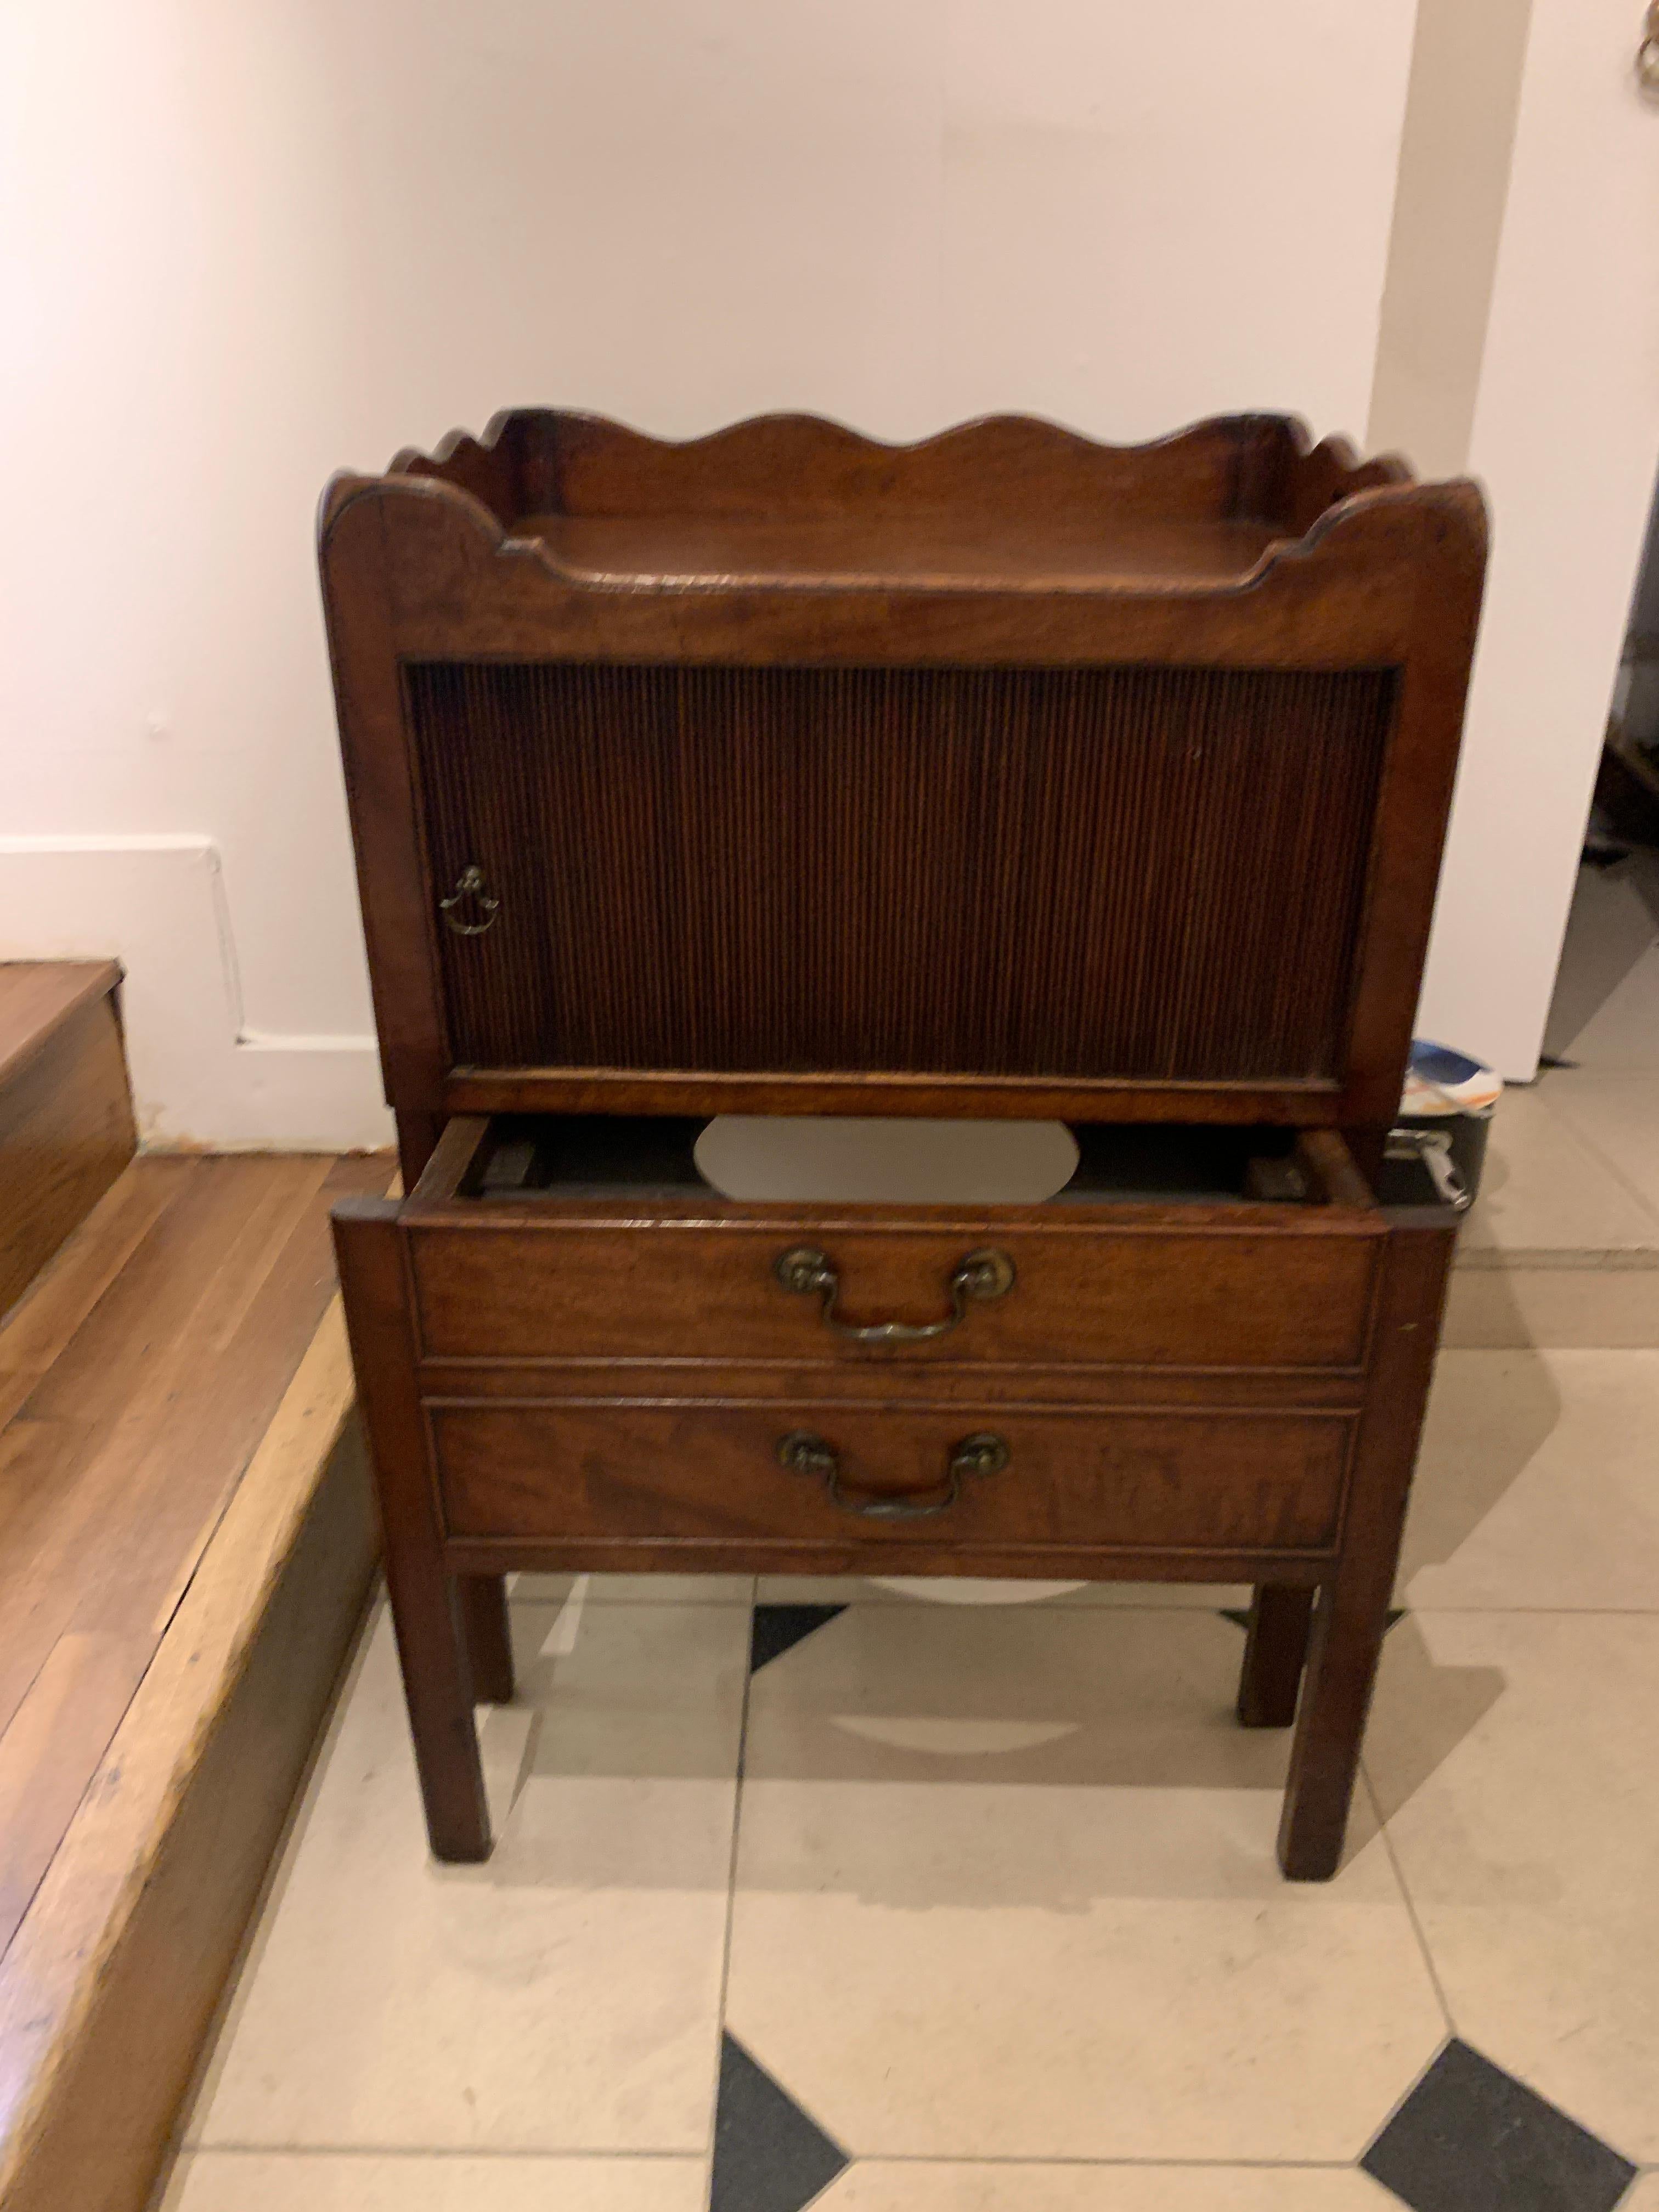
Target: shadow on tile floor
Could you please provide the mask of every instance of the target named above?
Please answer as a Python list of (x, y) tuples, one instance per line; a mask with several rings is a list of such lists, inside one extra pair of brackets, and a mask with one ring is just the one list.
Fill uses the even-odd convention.
[(1362, 1753), (1362, 1765), (1380, 1818), (1386, 1824), (1416, 1796), (1491, 1713), (1504, 1693), (1508, 1678), (1500, 1668), (1448, 1666), (1435, 1661), (1419, 1625), (1408, 1612), (1390, 1632), (1386, 1656), (1392, 1697), (1418, 1716), (1418, 1726), (1381, 1774), (1375, 1773)]
[[(859, 1796), (877, 1844), (847, 1859), (844, 1878), (868, 1902), (902, 1908), (1010, 1906), (1073, 1911), (1103, 1895), (1281, 1894), (1272, 1845), (1290, 1755), (1290, 1731), (1243, 1730), (1232, 1713), (1243, 1644), (1231, 1620), (1188, 1609), (977, 1611), (878, 1606), (848, 1609), (766, 1668), (752, 1686), (745, 1759), (745, 1801), (778, 1784)], [(1493, 1705), (1504, 1686), (1497, 1671), (1429, 1666), (1437, 1764)], [(956, 1792), (961, 1843), (945, 1857), (890, 1848), (891, 1823), (904, 1824), (923, 1796)], [(1375, 1826), (1361, 1792), (1352, 1827), (1350, 1861), (1371, 1840)]]
[(1659, 1351), (1554, 1348), (1458, 1352), (1443, 1356), (1437, 1378), (1407, 1522), (1398, 1589), (1414, 1609), (1650, 1610), (1659, 1585), (1659, 1457), (1652, 1444), (1659, 1426)]
[[(748, 1784), (849, 1784), (869, 1790), (872, 1820), (915, 1788), (971, 1792), (988, 1833), (1011, 1817), (1040, 1820), (1043, 1795), (1100, 1794), (1099, 1845), (1063, 1869), (1015, 1849), (963, 1852), (948, 1866), (881, 1856), (858, 1868), (856, 1881), (894, 1887), (893, 1905), (1076, 1906), (1094, 1894), (1187, 1886), (1179, 1862), (1144, 1848), (1141, 1798), (1185, 1808), (1208, 1793), (1211, 1839), (1233, 1832), (1221, 1875), (1207, 1858), (1198, 1887), (1278, 1887), (1271, 1842), (1289, 1762), (1291, 1731), (1241, 1729), (1233, 1712), (1243, 1644), (1231, 1620), (1197, 1607), (943, 1607), (919, 1602), (804, 1607), (808, 1619), (750, 1681), (744, 1760)], [(684, 1880), (684, 1839), (642, 1826), (618, 1865), (615, 1826), (599, 1809), (589, 1837), (562, 1790), (560, 1821), (545, 1826), (534, 1811), (546, 1784), (587, 1782), (599, 1808), (605, 1784), (730, 1786), (736, 1770), (735, 1693), (729, 1678), (707, 1705), (708, 1683), (670, 1679), (684, 1663), (685, 1608), (611, 1607), (589, 1616), (568, 1650), (557, 1606), (515, 1606), (520, 1674), (515, 1705), (483, 1715), (483, 1751), (500, 1840), (487, 1866), (448, 1871), (444, 1878), (502, 1886), (672, 1886)], [(1396, 1803), (1426, 1779), (1491, 1709), (1504, 1688), (1498, 1669), (1437, 1667), (1409, 1619), (1392, 1632), (1406, 1642), (1413, 1702), (1432, 1717), (1413, 1744), (1412, 1767), (1390, 1774)], [(629, 1725), (618, 1732), (613, 1692), (593, 1695), (593, 1643), (603, 1629), (607, 1681), (618, 1664), (641, 1691)], [(1372, 1833), (1363, 1792), (1355, 1808), (1350, 1858)]]
[(1547, 1057), (1574, 1056), (1584, 1033), (1640, 964), (1650, 956), (1659, 934), (1659, 852), (1638, 850), (1611, 869), (1584, 867), (1579, 872), (1543, 1044)]
[(1398, 1586), (1403, 1591), (1417, 1571), (1449, 1562), (1499, 1505), (1526, 1472), (1559, 1424), (1563, 1409), (1562, 1394), (1547, 1360), (1534, 1351), (1514, 1350), (1506, 1352), (1442, 1353), (1429, 1401), (1402, 1547)]

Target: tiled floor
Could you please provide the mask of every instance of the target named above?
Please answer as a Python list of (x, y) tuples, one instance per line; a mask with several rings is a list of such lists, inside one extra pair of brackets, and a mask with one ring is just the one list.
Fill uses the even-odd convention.
[(1448, 1314), (1445, 1342), (1456, 1349), (1521, 1344), (1607, 1348), (1659, 1346), (1659, 854), (1638, 854), (1613, 870), (1581, 872), (1546, 1045), (1554, 1064), (1530, 1087), (1506, 1091), (1494, 1127), (1480, 1200), (1466, 1227)]
[[(501, 1842), (486, 1867), (440, 1869), (426, 1859), (389, 1632), (378, 1621), (334, 1726), (187, 2127), (167, 2212), (1309, 2212), (1659, 2211), (1659, 1318), (1642, 1298), (1659, 1280), (1659, 1058), (1608, 1019), (1609, 985), (1574, 1030), (1580, 1064), (1504, 1101), (1465, 1269), (1490, 1290), (1442, 1359), (1346, 1864), (1328, 1887), (1281, 1883), (1271, 1851), (1287, 1741), (1233, 1726), (1238, 1592), (1083, 1588), (950, 1605), (915, 1585), (523, 1578), (514, 1597), (522, 1693), (482, 1724)], [(1637, 945), (1622, 988), (1659, 994)]]

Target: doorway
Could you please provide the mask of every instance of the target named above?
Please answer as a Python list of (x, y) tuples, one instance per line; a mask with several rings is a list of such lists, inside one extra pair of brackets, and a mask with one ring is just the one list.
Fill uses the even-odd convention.
[(1654, 1085), (1653, 1152), (1659, 1157), (1659, 496), (1656, 490), (1650, 511), (1589, 820), (1543, 1043), (1543, 1069), (1610, 1076), (1646, 1075)]
[[(1524, 1109), (1540, 1181), (1550, 1187), (1576, 1179), (1578, 1242), (1596, 1266), (1651, 1267), (1659, 1253), (1659, 495), (1656, 495), (1635, 590), (1609, 723), (1544, 1037), (1540, 1071)], [(1634, 1279), (1622, 1273), (1615, 1279), (1631, 1296)]]

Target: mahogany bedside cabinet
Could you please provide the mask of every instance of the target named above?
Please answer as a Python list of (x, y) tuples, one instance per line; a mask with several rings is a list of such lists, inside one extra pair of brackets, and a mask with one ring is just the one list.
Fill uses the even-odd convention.
[[(1382, 1179), (1431, 919), (1482, 583), (1486, 518), (1473, 484), (1428, 484), (1268, 415), (1214, 420), (1144, 448), (1109, 448), (1031, 419), (994, 418), (896, 449), (807, 417), (765, 418), (681, 445), (570, 413), (525, 410), (325, 494), (319, 552), (379, 1036), (408, 1195), (336, 1208), (338, 1267), (383, 1511), (388, 1582), (433, 1851), (453, 1861), (490, 1850), (472, 1706), (513, 1694), (503, 1577), (514, 1568), (1248, 1581), (1255, 1588), (1238, 1708), (1246, 1726), (1296, 1726), (1279, 1851), (1287, 1875), (1323, 1879), (1337, 1867), (1433, 1358), (1454, 1221), (1428, 1189), (1393, 1204)], [(1060, 1120), (1078, 1139), (1077, 1174), (1045, 1204), (784, 1205), (723, 1197), (697, 1171), (697, 1133), (721, 1112)]]

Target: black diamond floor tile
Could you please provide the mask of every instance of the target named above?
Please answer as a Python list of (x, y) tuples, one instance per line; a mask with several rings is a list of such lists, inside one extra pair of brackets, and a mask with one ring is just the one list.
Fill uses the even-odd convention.
[(1360, 2161), (1364, 2170), (1415, 2212), (1612, 2212), (1635, 2179), (1635, 2167), (1522, 2083), (1455, 2039), (1446, 2045)]
[[(1249, 1631), (1249, 1613), (1248, 1608), (1224, 1607), (1219, 1609), (1222, 1616), (1241, 1628)], [(1384, 1626), (1385, 1636), (1406, 1614), (1407, 1607), (1391, 1607), (1389, 1612)]]
[(847, 1609), (844, 1604), (803, 1603), (757, 1603), (753, 1612), (750, 1663), (751, 1674), (789, 1650)]
[(799, 2212), (846, 2168), (848, 2156), (729, 2033), (723, 2034), (709, 2212)]

